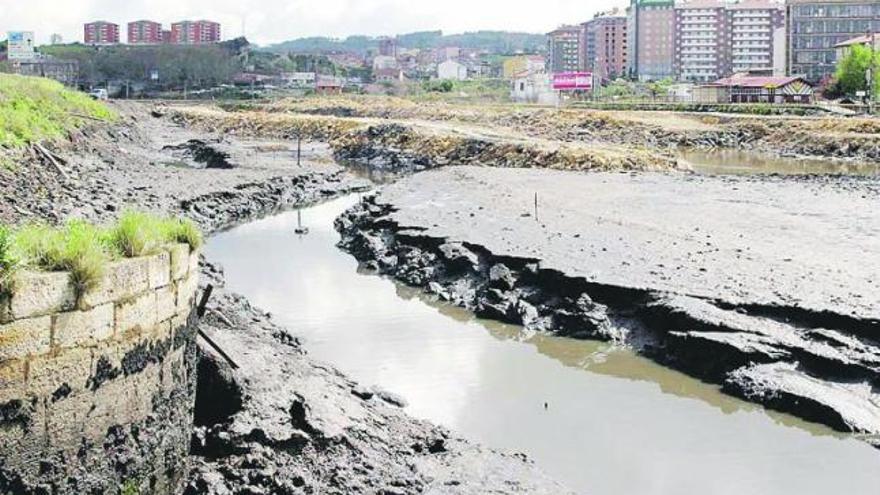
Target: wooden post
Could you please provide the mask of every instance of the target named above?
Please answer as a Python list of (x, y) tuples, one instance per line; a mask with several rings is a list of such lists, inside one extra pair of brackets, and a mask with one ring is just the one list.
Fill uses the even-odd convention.
[(538, 194), (536, 191), (534, 199), (535, 216), (536, 222), (539, 221), (538, 202)]
[(301, 144), (302, 140), (301, 137), (301, 133), (297, 133), (297, 166), (301, 168)]

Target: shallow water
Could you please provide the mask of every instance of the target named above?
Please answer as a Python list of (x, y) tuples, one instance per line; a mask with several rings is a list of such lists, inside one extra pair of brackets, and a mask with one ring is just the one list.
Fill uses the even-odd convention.
[(309, 236), (296, 236), (297, 212), (286, 213), (255, 222), (214, 237), (206, 248), (207, 257), (224, 265), (230, 288), (243, 294), (303, 338), (311, 355), (332, 363), (365, 385), (375, 384), (406, 397), (410, 414), (439, 423), (492, 447), (525, 452), (547, 472), (583, 494), (877, 494), (880, 483), (880, 452), (850, 437), (725, 396), (713, 387), (603, 343), (529, 334), (519, 327), (478, 320), (463, 310), (434, 302), (419, 292), (358, 270), (357, 261), (334, 246), (339, 238), (332, 225), (334, 219), (359, 198), (352, 196), (301, 211), (304, 224), (310, 228)]
[(874, 163), (852, 162), (814, 158), (797, 158), (766, 155), (752, 151), (722, 150), (707, 151), (692, 149), (681, 149), (677, 154), (679, 159), (690, 164), (694, 171), (705, 174), (716, 175), (743, 175), (766, 174), (793, 175), (839, 175), (876, 176), (880, 175), (880, 165)]

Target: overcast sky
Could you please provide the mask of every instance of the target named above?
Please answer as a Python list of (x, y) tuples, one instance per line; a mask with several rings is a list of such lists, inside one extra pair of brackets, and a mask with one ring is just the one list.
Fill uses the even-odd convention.
[(561, 24), (587, 21), (595, 12), (626, 5), (626, 0), (285, 0), (0, 0), (0, 39), (5, 39), (8, 30), (35, 31), (38, 44), (47, 43), (52, 32), (61, 34), (66, 42), (82, 41), (82, 23), (91, 20), (107, 20), (121, 25), (121, 37), (125, 37), (125, 22), (147, 18), (166, 24), (176, 20), (204, 18), (221, 22), (224, 39), (240, 35), (245, 20), (247, 37), (253, 42), (267, 44), (300, 37), (321, 35), (343, 37), (353, 34), (383, 35), (440, 29), (449, 34), (482, 29), (536, 32), (546, 32)]

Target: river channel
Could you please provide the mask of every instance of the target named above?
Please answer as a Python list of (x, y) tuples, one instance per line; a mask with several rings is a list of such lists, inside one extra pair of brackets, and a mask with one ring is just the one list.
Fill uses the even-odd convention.
[(716, 388), (660, 366), (629, 351), (601, 343), (530, 334), (519, 327), (480, 320), (465, 311), (436, 302), (414, 290), (360, 270), (356, 261), (335, 246), (339, 239), (332, 221), (359, 198), (354, 195), (300, 211), (310, 234), (296, 235), (297, 212), (288, 212), (254, 222), (213, 237), (205, 250), (208, 258), (225, 266), (229, 288), (241, 293), (303, 339), (311, 355), (331, 363), (365, 385), (377, 384), (408, 399), (408, 413), (446, 426), (472, 439), (496, 448), (524, 452), (546, 472), (583, 494), (819, 494), (876, 495), (880, 486), (880, 452), (851, 437), (723, 395)]

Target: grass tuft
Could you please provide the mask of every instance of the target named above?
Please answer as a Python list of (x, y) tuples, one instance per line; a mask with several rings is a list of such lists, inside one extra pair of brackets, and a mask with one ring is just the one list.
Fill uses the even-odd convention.
[(120, 257), (132, 258), (157, 254), (166, 249), (171, 243), (186, 243), (193, 249), (199, 248), (203, 242), (202, 234), (194, 223), (188, 220), (158, 217), (140, 212), (126, 211), (115, 224), (106, 228), (100, 228), (81, 220), (70, 220), (62, 229), (36, 223), (25, 225), (16, 229), (0, 226), (0, 292), (12, 293), (15, 270), (23, 268), (51, 271), (68, 271), (79, 296), (97, 288), (101, 282), (109, 262)]
[(166, 242), (161, 219), (145, 213), (134, 211), (126, 211), (122, 215), (110, 234), (112, 241), (118, 250), (126, 257), (137, 257), (158, 254)]
[(84, 221), (74, 220), (69, 222), (61, 229), (55, 229), (42, 224), (32, 224), (21, 228), (13, 235), (14, 243), (13, 250), (26, 266), (49, 271), (71, 271), (71, 280), (80, 295), (98, 287), (104, 275), (107, 263), (112, 260), (115, 254), (107, 241), (107, 237), (104, 231)]

